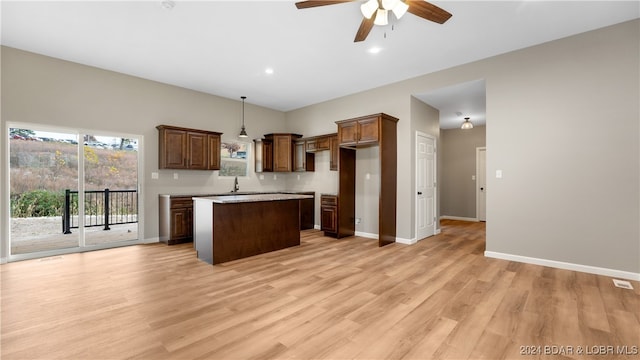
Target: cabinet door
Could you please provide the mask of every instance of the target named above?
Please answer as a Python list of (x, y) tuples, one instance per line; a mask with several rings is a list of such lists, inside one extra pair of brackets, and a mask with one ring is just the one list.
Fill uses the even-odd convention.
[(273, 172), (292, 172), (293, 150), (293, 146), (290, 135), (274, 135), (273, 140)]
[(338, 135), (339, 145), (356, 145), (358, 141), (358, 125), (357, 121), (352, 121), (348, 122), (338, 123)]
[(192, 232), (191, 226), (192, 220), (190, 222), (189, 211), (191, 209), (185, 208), (176, 208), (171, 210), (171, 231), (170, 240), (177, 240), (189, 237)]
[(187, 160), (187, 134), (185, 131), (172, 129), (162, 129), (160, 132), (160, 142), (159, 147), (160, 151), (159, 156), (159, 169), (185, 169), (188, 167)]
[(273, 143), (270, 141), (266, 140), (264, 141), (263, 142), (263, 164), (262, 162), (264, 172), (273, 172), (274, 170), (273, 152), (274, 150)]
[(301, 172), (306, 171), (306, 156), (305, 141), (295, 141), (294, 162), (294, 171)]
[(337, 208), (334, 206), (321, 206), (321, 230), (326, 232), (333, 233), (337, 233)]
[(358, 144), (377, 143), (379, 139), (379, 121), (378, 116), (374, 118), (366, 119), (362, 119), (358, 121)]
[(221, 152), (220, 143), (220, 135), (213, 135), (209, 134), (208, 137), (208, 170), (220, 170), (221, 155), (220, 150)]
[(206, 170), (208, 167), (208, 142), (207, 135), (203, 133), (198, 133), (190, 132), (187, 133), (188, 141), (188, 157), (189, 169), (202, 170)]
[(329, 144), (330, 152), (330, 171), (338, 171), (339, 157), (339, 146), (337, 134), (336, 136), (332, 136), (330, 139), (330, 146)]

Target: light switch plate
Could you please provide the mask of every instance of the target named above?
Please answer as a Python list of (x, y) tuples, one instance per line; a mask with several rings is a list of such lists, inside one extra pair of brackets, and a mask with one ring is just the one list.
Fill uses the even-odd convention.
[(496, 178), (502, 178), (503, 176), (502, 170), (496, 170)]
[(173, 179), (175, 180), (179, 179), (179, 174), (177, 173), (173, 173)]
[(154, 179), (158, 179), (159, 177), (159, 173), (157, 172), (152, 172), (151, 174), (151, 178)]

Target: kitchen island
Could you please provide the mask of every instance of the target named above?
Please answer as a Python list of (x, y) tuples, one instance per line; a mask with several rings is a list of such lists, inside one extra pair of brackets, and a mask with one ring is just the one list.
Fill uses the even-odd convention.
[(199, 259), (211, 264), (216, 264), (243, 258), (290, 247), (300, 245), (300, 201), (314, 197), (312, 195), (292, 194), (276, 193), (278, 194), (255, 194), (200, 197), (193, 197), (194, 211), (193, 217), (194, 245)]

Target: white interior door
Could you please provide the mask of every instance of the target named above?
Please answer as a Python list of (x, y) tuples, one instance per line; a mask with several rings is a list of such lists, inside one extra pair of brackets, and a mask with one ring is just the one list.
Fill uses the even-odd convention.
[(477, 217), (479, 221), (486, 221), (486, 194), (487, 190), (486, 185), (486, 147), (481, 147), (476, 149), (476, 172), (477, 186), (476, 190), (477, 198), (476, 205), (477, 203)]
[(436, 149), (435, 138), (422, 133), (418, 132), (416, 138), (416, 238), (419, 240), (431, 236), (435, 234), (436, 224)]

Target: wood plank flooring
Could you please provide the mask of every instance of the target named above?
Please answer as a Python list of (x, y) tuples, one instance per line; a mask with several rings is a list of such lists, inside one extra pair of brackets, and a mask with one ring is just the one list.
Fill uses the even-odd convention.
[(610, 278), (483, 257), (485, 232), (483, 223), (442, 221), (442, 233), (411, 246), (395, 244), (378, 249), (376, 240), (355, 237), (336, 240), (314, 230), (303, 231), (301, 246), (214, 266), (198, 261), (190, 243), (171, 247), (161, 244), (135, 246), (12, 263), (1, 266), (1, 324), (0, 355), (2, 359), (508, 359), (637, 359), (640, 343), (640, 283), (632, 282), (636, 290), (615, 289)]

